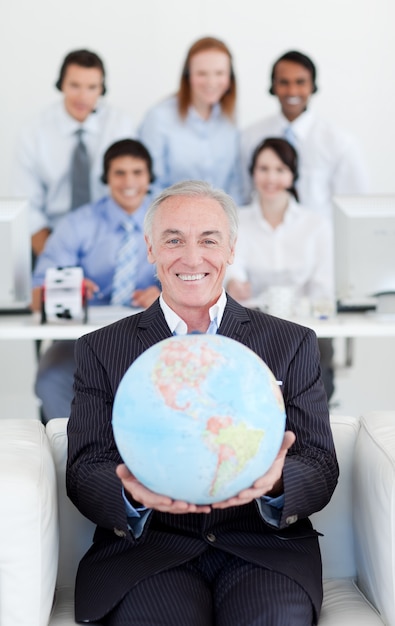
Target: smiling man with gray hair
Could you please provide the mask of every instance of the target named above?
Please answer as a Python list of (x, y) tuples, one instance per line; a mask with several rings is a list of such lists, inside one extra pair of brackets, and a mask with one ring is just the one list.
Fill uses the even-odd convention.
[[(78, 339), (76, 351), (75, 395), (68, 427), (67, 489), (70, 497), (80, 511), (98, 525), (91, 548), (81, 561), (76, 582), (76, 621), (97, 621), (108, 626), (157, 624), (171, 626), (178, 623), (190, 626), (304, 625), (317, 623), (322, 600), (321, 561), (317, 534), (307, 517), (327, 504), (336, 485), (338, 472), (324, 388), (320, 376), (316, 335), (307, 328), (243, 307), (227, 296), (222, 286), (227, 264), (232, 263), (236, 238), (236, 206), (227, 195), (200, 181), (186, 181), (164, 191), (146, 212), (145, 233), (149, 261), (155, 265), (163, 292), (149, 309)], [(246, 489), (230, 499), (210, 505), (175, 500), (145, 488), (123, 464), (114, 440), (111, 419), (115, 393), (125, 372), (141, 353), (165, 338), (194, 331), (219, 334), (242, 342), (262, 358), (281, 382), (287, 416), (287, 428), (280, 451), (269, 470)]]

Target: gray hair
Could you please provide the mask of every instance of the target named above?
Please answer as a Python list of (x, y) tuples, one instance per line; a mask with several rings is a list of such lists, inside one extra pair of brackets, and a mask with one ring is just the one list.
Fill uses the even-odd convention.
[(199, 180), (190, 180), (177, 183), (165, 189), (157, 196), (148, 209), (144, 221), (144, 234), (152, 241), (152, 234), (153, 222), (156, 211), (163, 202), (169, 198), (177, 196), (182, 196), (198, 198), (209, 198), (218, 202), (223, 209), (228, 219), (230, 234), (230, 245), (233, 245), (237, 236), (238, 222), (237, 208), (232, 198), (222, 190), (213, 188), (210, 184)]

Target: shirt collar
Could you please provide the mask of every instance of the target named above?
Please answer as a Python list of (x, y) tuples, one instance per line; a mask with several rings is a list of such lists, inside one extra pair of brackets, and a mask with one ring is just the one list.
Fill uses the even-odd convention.
[(68, 114), (62, 99), (59, 103), (58, 115), (59, 113), (59, 128), (65, 135), (74, 134), (77, 130), (81, 128), (88, 133), (97, 134), (100, 130), (100, 123), (99, 118), (103, 105), (97, 104), (95, 111), (90, 114), (83, 123), (80, 122)]
[(290, 223), (294, 221), (299, 218), (301, 213), (307, 209), (302, 209), (301, 207), (294, 197), (289, 193), (289, 201), (287, 209), (285, 213), (284, 219), (284, 223)]
[(133, 223), (136, 230), (143, 232), (143, 225), (146, 212), (151, 201), (151, 197), (147, 193), (142, 203), (134, 213), (129, 216), (115, 201), (111, 196), (107, 196), (106, 209), (108, 218), (114, 228), (116, 228), (124, 223), (126, 218), (129, 218)]
[(220, 118), (222, 114), (222, 109), (220, 104), (218, 103), (217, 103), (213, 105), (209, 118), (205, 120), (199, 115), (197, 111), (192, 104), (191, 106), (190, 104), (188, 111), (188, 115), (191, 119), (202, 122), (207, 122), (211, 120)]
[(314, 113), (310, 109), (306, 109), (303, 113), (296, 118), (292, 123), (280, 111), (280, 116), (283, 128), (283, 132), (287, 126), (291, 126), (294, 133), (297, 139), (304, 139), (309, 132), (314, 120)]
[[(282, 224), (286, 223), (290, 223), (296, 219), (298, 219), (301, 213), (302, 212), (306, 211), (296, 200), (289, 192), (289, 199), (287, 209), (286, 209), (283, 222), (274, 230), (281, 229)], [(254, 218), (258, 224), (261, 224), (266, 230), (273, 231), (273, 229), (263, 216), (262, 213), (258, 195), (255, 190), (253, 198), (253, 201), (251, 205), (251, 209), (254, 214)]]
[[(167, 323), (172, 334), (185, 335), (188, 333), (187, 325), (184, 320), (182, 320), (174, 310), (170, 308), (163, 298), (163, 293), (160, 296), (159, 302)], [(219, 328), (223, 315), (227, 300), (225, 291), (223, 288), (221, 294), (217, 301), (209, 310), (210, 322), (217, 318), (217, 327)]]

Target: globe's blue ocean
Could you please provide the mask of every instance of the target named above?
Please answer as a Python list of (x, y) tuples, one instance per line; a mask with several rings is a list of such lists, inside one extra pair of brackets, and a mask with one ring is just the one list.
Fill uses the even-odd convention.
[(197, 504), (204, 504), (224, 500), (247, 488), (270, 467), (280, 447), (285, 428), (285, 411), (281, 392), (272, 372), (256, 354), (235, 340), (218, 335), (194, 335), (171, 337), (155, 345), (141, 355), (130, 367), (123, 378), (116, 394), (113, 411), (113, 426), (115, 439), (122, 458), (133, 474), (148, 488), (158, 493)]

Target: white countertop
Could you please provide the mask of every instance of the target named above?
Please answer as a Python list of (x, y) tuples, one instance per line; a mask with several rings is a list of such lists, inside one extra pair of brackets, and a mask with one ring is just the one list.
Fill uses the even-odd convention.
[[(104, 307), (91, 307), (88, 311), (88, 322), (84, 323), (80, 321), (68, 320), (62, 320), (40, 324), (40, 315), (37, 313), (29, 315), (21, 314), (0, 316), (0, 340), (31, 339), (75, 339), (83, 335), (129, 315), (133, 315), (141, 310), (122, 307), (102, 306)], [(318, 337), (395, 337), (395, 315), (379, 316), (374, 313), (368, 313), (356, 314), (345, 313), (324, 319), (308, 318), (296, 318), (291, 320), (311, 328), (316, 332)]]

